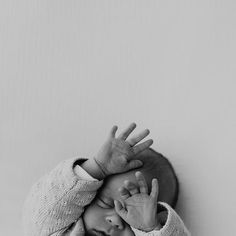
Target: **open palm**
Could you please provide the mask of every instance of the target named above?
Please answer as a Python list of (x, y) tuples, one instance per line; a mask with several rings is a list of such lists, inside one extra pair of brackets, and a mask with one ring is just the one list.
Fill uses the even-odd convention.
[(132, 133), (136, 126), (136, 124), (132, 122), (117, 138), (116, 136), (117, 126), (113, 126), (110, 132), (109, 136), (107, 140), (103, 145), (94, 159), (106, 176), (112, 174), (126, 172), (126, 171), (140, 167), (143, 163), (139, 160), (135, 160), (135, 155), (143, 151), (149, 147), (154, 141), (150, 139), (141, 143), (140, 142), (149, 134), (149, 130), (146, 129), (137, 135), (130, 138), (127, 137)]
[(115, 200), (115, 208), (117, 212), (129, 225), (133, 227), (147, 232), (151, 231), (156, 228), (158, 224), (157, 217), (157, 207), (158, 187), (158, 183), (156, 179), (152, 179), (152, 187), (151, 192), (152, 193), (148, 194), (148, 189), (147, 184), (144, 177), (141, 172), (136, 172), (136, 178), (139, 186), (129, 181), (125, 181), (124, 186), (119, 189), (121, 197), (123, 200), (123, 204)]

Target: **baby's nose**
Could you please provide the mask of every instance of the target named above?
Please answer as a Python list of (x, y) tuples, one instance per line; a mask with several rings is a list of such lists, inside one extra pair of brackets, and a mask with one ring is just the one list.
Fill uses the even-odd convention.
[(115, 214), (114, 215), (108, 216), (106, 217), (106, 221), (111, 225), (117, 229), (122, 230), (124, 229), (124, 225), (123, 221), (120, 217), (119, 215)]

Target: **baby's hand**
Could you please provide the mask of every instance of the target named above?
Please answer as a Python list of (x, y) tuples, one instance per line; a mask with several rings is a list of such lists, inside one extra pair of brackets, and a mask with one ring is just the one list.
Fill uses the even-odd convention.
[(137, 229), (144, 231), (149, 232), (155, 229), (160, 226), (157, 217), (157, 209), (158, 187), (158, 183), (157, 179), (152, 179), (152, 187), (151, 192), (152, 193), (148, 194), (148, 189), (146, 181), (142, 173), (137, 171), (135, 174), (138, 184), (138, 186), (131, 182), (127, 180), (124, 182), (124, 186), (119, 189), (121, 197), (124, 200), (123, 205), (118, 201), (114, 201), (116, 213), (120, 215), (121, 219), (122, 218), (131, 226)]
[(118, 137), (114, 137), (118, 128), (119, 127), (115, 126), (111, 130), (108, 138), (94, 159), (96, 163), (100, 168), (104, 176), (103, 177), (113, 174), (125, 172), (142, 166), (142, 162), (139, 160), (135, 160), (135, 155), (141, 152), (151, 146), (153, 142), (151, 139), (139, 144), (138, 143), (142, 140), (149, 134), (149, 130), (145, 130), (138, 134), (137, 136), (127, 139), (128, 137), (136, 127), (136, 123), (132, 123), (129, 127), (122, 132)]

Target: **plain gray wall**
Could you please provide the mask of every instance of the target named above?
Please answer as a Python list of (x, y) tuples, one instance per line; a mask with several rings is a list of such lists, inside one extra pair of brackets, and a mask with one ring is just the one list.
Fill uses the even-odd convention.
[(20, 218), (22, 203), (31, 185), (43, 174), (50, 170), (60, 161), (73, 156), (91, 157), (95, 154), (113, 124), (117, 124), (121, 129), (134, 120), (138, 125), (137, 132), (142, 129), (148, 127), (155, 142), (153, 148), (165, 154), (171, 161), (175, 167), (181, 183), (181, 191), (178, 211), (193, 235), (205, 236), (214, 235), (234, 235), (236, 230), (235, 164), (236, 104), (235, 86), (236, 40), (236, 1), (137, 1), (102, 1), (61, 0), (41, 1), (31, 0), (11, 1), (0, 1), (0, 168), (1, 193), (0, 210), (0, 235), (19, 235), (21, 231)]

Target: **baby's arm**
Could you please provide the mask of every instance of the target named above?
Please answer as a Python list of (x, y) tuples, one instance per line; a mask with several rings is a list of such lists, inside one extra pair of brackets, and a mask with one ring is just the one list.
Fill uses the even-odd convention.
[(32, 188), (24, 205), (23, 212), (23, 224), (26, 236), (38, 235), (43, 236), (50, 235), (56, 232), (64, 231), (75, 222), (79, 219), (84, 210), (84, 207), (90, 203), (96, 194), (97, 189), (102, 186), (102, 181), (99, 181), (93, 178), (84, 178), (85, 174), (83, 169), (78, 165), (75, 166), (75, 163), (81, 163), (86, 160), (75, 158), (64, 161), (61, 163), (48, 174), (39, 180)]
[(143, 235), (148, 236), (189, 236), (190, 234), (182, 221), (175, 211), (167, 204), (161, 202), (157, 203), (158, 191), (158, 183), (156, 179), (152, 179), (152, 187), (151, 192), (149, 195), (147, 184), (145, 179), (141, 172), (136, 172), (136, 177), (138, 186), (128, 180), (124, 182), (124, 186), (119, 189), (123, 203), (115, 201), (115, 207), (116, 211), (132, 228), (135, 234), (135, 235), (139, 236)]
[[(134, 159), (134, 155), (146, 149), (152, 144), (152, 140), (148, 140), (140, 144), (137, 144), (148, 135), (149, 131), (145, 130), (135, 137), (126, 140), (137, 125), (132, 124), (116, 138), (115, 135), (117, 128), (115, 125), (112, 129), (107, 140), (98, 153), (93, 159), (71, 159), (61, 163), (47, 175), (42, 178), (33, 186), (24, 206), (23, 213), (23, 224), (26, 236), (38, 235), (46, 236), (54, 234), (56, 232), (60, 234), (78, 221), (82, 214), (85, 206), (89, 204), (94, 198), (99, 187), (101, 187), (103, 179), (111, 174), (124, 172), (142, 165), (142, 162)], [(83, 228), (82, 226), (77, 228)]]
[(139, 160), (135, 159), (136, 154), (140, 153), (152, 145), (153, 141), (151, 139), (144, 142), (140, 143), (145, 137), (149, 135), (149, 130), (144, 130), (137, 135), (131, 138), (127, 138), (133, 131), (136, 127), (136, 123), (132, 123), (117, 137), (115, 137), (118, 126), (113, 126), (106, 141), (101, 148), (98, 153), (94, 158), (90, 159), (84, 163), (83, 163), (82, 167), (94, 177), (98, 179), (103, 179), (110, 175), (125, 172), (142, 166), (143, 163)]

